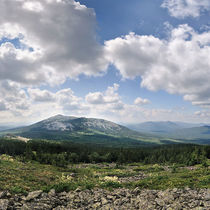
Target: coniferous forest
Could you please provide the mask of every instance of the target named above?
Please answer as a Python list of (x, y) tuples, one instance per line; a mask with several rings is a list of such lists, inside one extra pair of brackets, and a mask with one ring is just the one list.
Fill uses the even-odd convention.
[(37, 161), (40, 163), (54, 165), (64, 167), (71, 163), (98, 163), (105, 162), (112, 163), (110, 162), (121, 163), (127, 163), (138, 162), (146, 164), (152, 164), (156, 163), (161, 164), (166, 164), (177, 163), (186, 165), (205, 164), (206, 160), (210, 158), (210, 146), (201, 145), (177, 144), (150, 147), (128, 148), (116, 148), (106, 147), (94, 145), (87, 145), (74, 143), (65, 141), (59, 142), (53, 141), (37, 140), (33, 140), (26, 143), (18, 140), (14, 140), (0, 139), (0, 154), (5, 154), (16, 157), (16, 156), (20, 157), (24, 161), (28, 161), (32, 160)]

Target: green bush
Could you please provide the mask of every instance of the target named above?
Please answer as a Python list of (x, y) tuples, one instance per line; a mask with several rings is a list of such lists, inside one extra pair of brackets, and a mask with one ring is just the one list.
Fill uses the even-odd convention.
[(107, 181), (103, 183), (102, 182), (101, 187), (106, 188), (121, 188), (122, 186), (123, 185), (118, 182), (111, 181)]
[(22, 187), (18, 186), (14, 186), (12, 187), (11, 187), (10, 191), (12, 192), (10, 193), (17, 194), (25, 194), (26, 195), (27, 194), (26, 189), (25, 191)]
[(68, 192), (72, 190), (74, 190), (79, 186), (77, 184), (73, 183), (61, 183), (63, 182), (59, 183), (51, 187), (51, 189), (56, 189), (54, 190), (58, 193), (63, 192), (65, 192), (63, 191)]

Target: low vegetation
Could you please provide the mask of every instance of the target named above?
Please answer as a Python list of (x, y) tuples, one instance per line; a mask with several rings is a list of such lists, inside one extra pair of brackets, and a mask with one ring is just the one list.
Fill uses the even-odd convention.
[(23, 162), (18, 158), (14, 158), (7, 155), (0, 155), (0, 190), (9, 190), (12, 194), (21, 193), (26, 194), (28, 191), (41, 190), (48, 192), (52, 188), (58, 192), (74, 190), (78, 188), (85, 189), (91, 189), (95, 187), (109, 189), (125, 187), (133, 189), (137, 187), (144, 189), (159, 189), (182, 188), (186, 187), (195, 188), (210, 188), (209, 178), (210, 180), (210, 172), (207, 167), (200, 165), (196, 165), (192, 167), (184, 167), (177, 164), (175, 165), (168, 166), (156, 164), (151, 164), (145, 165), (140, 163), (130, 164), (125, 164), (121, 165), (104, 163), (102, 164), (86, 164), (82, 163), (78, 164), (71, 164), (66, 168), (58, 167), (50, 165), (42, 164), (33, 161), (31, 162)]
[(39, 190), (48, 191), (53, 188), (58, 192), (74, 190), (78, 188), (85, 189), (91, 189), (96, 187), (108, 189), (119, 188), (123, 187), (126, 188), (158, 189), (179, 188), (183, 188), (187, 186), (191, 188), (210, 188), (210, 172), (209, 168), (210, 162), (210, 146), (188, 145), (174, 145), (151, 148), (125, 149), (127, 148), (111, 148), (97, 147), (92, 145), (88, 146), (64, 142), (34, 141), (25, 142), (19, 141), (2, 139), (0, 142), (0, 190), (8, 190), (12, 193), (26, 193), (30, 191)]

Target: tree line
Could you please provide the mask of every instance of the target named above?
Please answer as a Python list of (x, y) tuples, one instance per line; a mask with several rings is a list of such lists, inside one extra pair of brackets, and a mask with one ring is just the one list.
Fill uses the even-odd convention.
[(26, 143), (21, 141), (15, 140), (0, 139), (0, 154), (7, 154), (12, 156), (16, 156), (20, 157), (24, 161), (37, 161), (44, 164), (49, 164), (64, 167), (71, 163), (78, 163), (82, 162), (87, 163), (114, 162), (121, 164), (124, 163), (141, 162), (147, 164), (152, 164), (157, 163), (161, 164), (172, 163), (184, 164), (185, 165), (206, 164), (206, 160), (210, 158), (210, 146), (208, 145), (179, 144), (166, 145), (151, 147), (127, 148), (112, 148), (103, 146), (99, 146), (92, 144), (83, 144), (75, 143), (67, 141), (57, 141), (35, 140), (30, 141)]

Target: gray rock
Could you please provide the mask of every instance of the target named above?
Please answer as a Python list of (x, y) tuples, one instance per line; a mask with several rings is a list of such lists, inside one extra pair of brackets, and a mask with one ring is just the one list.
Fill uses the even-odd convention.
[(101, 199), (101, 201), (102, 205), (106, 205), (108, 202), (103, 196)]
[(48, 193), (48, 196), (52, 197), (56, 195), (55, 189), (51, 189)]
[(204, 201), (203, 203), (205, 207), (210, 209), (210, 201)]
[(133, 192), (134, 195), (137, 195), (141, 192), (139, 188), (138, 187), (134, 189)]
[(115, 197), (111, 195), (107, 195), (107, 199), (112, 200), (116, 199), (115, 198)]
[(8, 198), (12, 197), (11, 196), (11, 195), (8, 191), (6, 194), (7, 199)]
[(158, 205), (162, 207), (166, 204), (165, 203), (164, 200), (157, 198), (155, 200)]
[(98, 202), (94, 204), (93, 204), (92, 208), (94, 209), (98, 209), (101, 205), (101, 204), (102, 203)]
[(0, 199), (0, 210), (7, 210), (9, 204), (9, 200), (5, 199)]
[(21, 209), (22, 210), (30, 210), (30, 207), (26, 204), (24, 204)]
[(176, 188), (174, 188), (173, 191), (175, 193), (179, 190)]
[(9, 209), (14, 209), (29, 210), (36, 209), (43, 210), (54, 209), (58, 210), (79, 209), (83, 210), (92, 209), (103, 209), (101, 210), (110, 209), (116, 210), (127, 209), (140, 209), (144, 210), (163, 209), (167, 210), (196, 209), (200, 210), (201, 209), (205, 210), (210, 209), (209, 191), (208, 189), (194, 190), (189, 189), (191, 188), (159, 191), (161, 190), (145, 190), (136, 188), (135, 190), (131, 190), (122, 188), (111, 191), (103, 189), (82, 190), (81, 189), (67, 193), (66, 192), (60, 193), (56, 193), (52, 189), (48, 194), (41, 191), (30, 192), (26, 198), (19, 195), (11, 195), (11, 198), (0, 199), (0, 210)]
[(6, 191), (1, 191), (0, 194), (0, 199), (2, 198), (6, 198), (5, 197), (7, 193)]
[(66, 192), (62, 192), (57, 195), (60, 197), (67, 196), (67, 193)]
[(43, 191), (41, 190), (37, 191), (34, 191), (29, 193), (25, 200), (28, 201), (32, 200), (40, 196)]
[(204, 198), (206, 201), (210, 201), (210, 192), (206, 192), (208, 193), (204, 196)]

